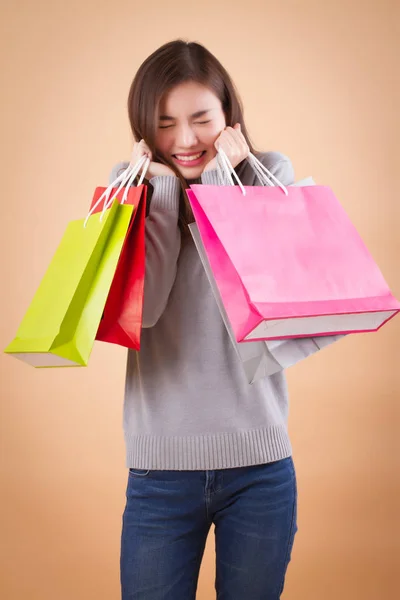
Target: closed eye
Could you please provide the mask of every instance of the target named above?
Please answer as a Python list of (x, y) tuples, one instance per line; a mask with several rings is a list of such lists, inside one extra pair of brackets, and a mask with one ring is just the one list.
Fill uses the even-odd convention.
[[(207, 121), (194, 123), (196, 124), (200, 124), (201, 125), (206, 124), (212, 121), (210, 120)], [(159, 126), (160, 129), (164, 129), (172, 127), (174, 125), (170, 125), (166, 126)]]

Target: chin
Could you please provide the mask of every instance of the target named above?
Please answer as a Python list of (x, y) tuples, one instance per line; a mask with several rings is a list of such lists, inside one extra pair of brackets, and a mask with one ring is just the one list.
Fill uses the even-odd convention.
[(179, 167), (179, 169), (178, 169), (182, 176), (186, 179), (196, 179), (200, 177), (204, 169), (203, 165), (198, 167), (192, 168), (185, 168)]

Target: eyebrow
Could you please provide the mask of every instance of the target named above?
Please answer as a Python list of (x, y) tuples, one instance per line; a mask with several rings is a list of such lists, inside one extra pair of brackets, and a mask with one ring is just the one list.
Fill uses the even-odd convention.
[[(211, 111), (211, 109), (209, 109), (205, 110), (199, 111), (191, 115), (191, 118), (198, 118), (202, 116)], [(167, 115), (161, 115), (159, 118), (160, 121), (175, 120), (175, 118)]]

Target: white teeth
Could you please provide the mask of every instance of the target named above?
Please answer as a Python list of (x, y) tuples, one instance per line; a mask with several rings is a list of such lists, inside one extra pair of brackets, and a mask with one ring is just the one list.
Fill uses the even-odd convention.
[(202, 152), (201, 152), (197, 154), (189, 157), (187, 156), (182, 156), (176, 155), (176, 158), (179, 160), (183, 161), (188, 162), (198, 159), (202, 154)]

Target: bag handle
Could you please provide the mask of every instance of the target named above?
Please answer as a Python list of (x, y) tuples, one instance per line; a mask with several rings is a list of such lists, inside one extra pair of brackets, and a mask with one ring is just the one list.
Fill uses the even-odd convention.
[[(89, 218), (104, 198), (104, 204), (102, 212), (100, 216), (100, 221), (102, 221), (104, 214), (107, 209), (112, 204), (112, 200), (110, 200), (110, 196), (113, 189), (119, 182), (120, 184), (113, 198), (117, 195), (124, 186), (126, 187), (121, 203), (126, 201), (130, 186), (137, 175), (143, 164), (143, 170), (138, 185), (141, 185), (151, 160), (146, 156), (142, 156), (136, 164), (132, 167), (130, 166), (113, 181), (105, 190), (90, 210), (85, 219), (84, 224), (85, 228)], [(129, 186), (125, 185), (129, 182)]]
[[(125, 185), (125, 190), (123, 196), (121, 200), (121, 204), (124, 204), (127, 199), (130, 187), (133, 185), (134, 180), (138, 174), (143, 165), (143, 170), (136, 188), (142, 184), (150, 163), (150, 159), (146, 156), (142, 156), (137, 163), (133, 167), (129, 166), (127, 170), (129, 173), (126, 179), (122, 181), (116, 193), (115, 194), (115, 198), (121, 190)], [(113, 200), (110, 198), (105, 202), (102, 213), (102, 219), (105, 212), (111, 205)]]
[(265, 166), (262, 162), (257, 159), (251, 152), (246, 159), (255, 171), (262, 185), (266, 185), (275, 186), (271, 183), (271, 179), (275, 181), (285, 194), (285, 195), (289, 195), (287, 189)]
[[(274, 186), (271, 180), (274, 180), (286, 195), (288, 195), (287, 188), (262, 164), (250, 151), (246, 158), (250, 165), (253, 169), (262, 185)], [(234, 185), (231, 173), (234, 175), (242, 191), (242, 195), (246, 195), (246, 191), (230, 162), (226, 154), (222, 148), (219, 148), (217, 155), (217, 162), (220, 178), (224, 181), (223, 177), (225, 174), (228, 180), (228, 185)], [(221, 170), (222, 168), (222, 178), (221, 175)]]
[[(242, 195), (246, 195), (246, 191), (237, 174), (235, 170), (231, 164), (225, 152), (222, 148), (219, 147), (217, 157), (217, 165), (222, 169), (222, 173), (226, 175), (228, 180), (228, 185), (234, 185), (233, 178), (232, 180), (231, 173), (232, 173), (236, 179), (242, 191)], [(219, 175), (221, 175), (221, 171), (219, 171)], [(223, 177), (221, 177), (221, 178), (223, 182)]]

